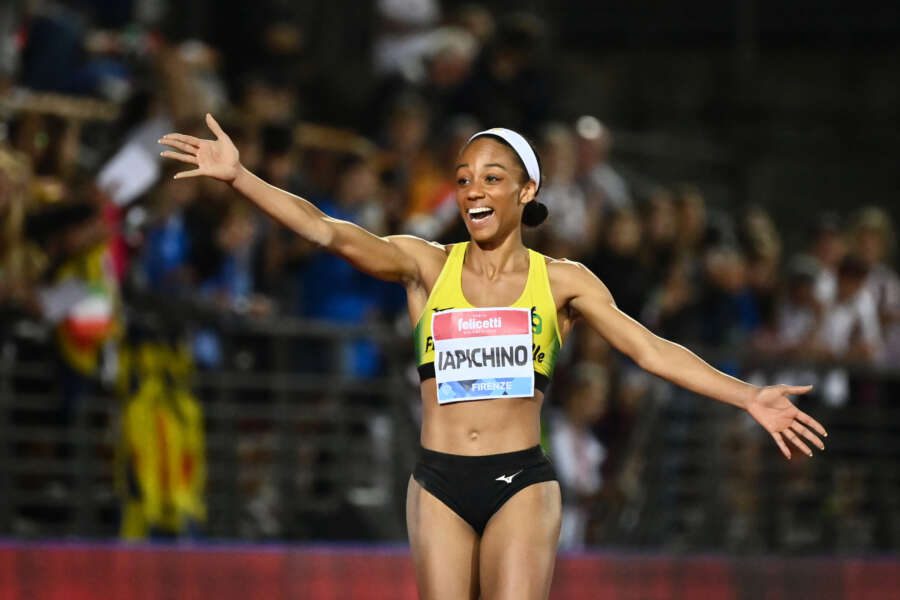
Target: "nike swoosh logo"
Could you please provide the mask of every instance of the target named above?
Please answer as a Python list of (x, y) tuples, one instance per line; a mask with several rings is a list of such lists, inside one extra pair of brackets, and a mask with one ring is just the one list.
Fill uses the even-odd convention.
[(503, 481), (508, 484), (510, 484), (514, 478), (525, 469), (520, 469), (519, 471), (511, 475), (501, 475), (494, 480), (499, 481)]
[(444, 308), (433, 308), (433, 312), (438, 313), (436, 312), (441, 312), (453, 309), (453, 307), (448, 307)]

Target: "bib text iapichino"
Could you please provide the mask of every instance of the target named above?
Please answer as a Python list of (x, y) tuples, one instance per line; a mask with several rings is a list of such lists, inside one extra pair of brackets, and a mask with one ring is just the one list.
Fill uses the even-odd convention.
[(456, 309), (435, 313), (432, 317), (432, 330), (435, 352), (435, 372), (438, 402), (442, 404), (453, 402), (490, 399), (500, 397), (529, 397), (534, 395), (534, 365), (531, 310), (524, 308), (476, 308), (472, 309)]

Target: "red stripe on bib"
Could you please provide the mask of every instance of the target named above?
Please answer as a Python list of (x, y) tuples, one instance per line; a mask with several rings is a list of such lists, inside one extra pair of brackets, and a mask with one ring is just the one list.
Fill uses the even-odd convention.
[(433, 338), (442, 340), (464, 338), (504, 335), (526, 334), (531, 333), (531, 317), (528, 311), (520, 309), (489, 309), (485, 310), (460, 310), (435, 314), (433, 321)]

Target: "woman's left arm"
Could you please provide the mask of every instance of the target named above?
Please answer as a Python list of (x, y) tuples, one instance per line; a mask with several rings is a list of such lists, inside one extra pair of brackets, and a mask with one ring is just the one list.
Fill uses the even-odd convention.
[(813, 386), (774, 385), (760, 388), (720, 372), (684, 347), (655, 335), (639, 323), (618, 309), (608, 289), (595, 275), (581, 264), (565, 261), (555, 261), (550, 270), (552, 284), (557, 294), (561, 294), (569, 307), (586, 320), (588, 324), (620, 351), (634, 360), (641, 368), (689, 390), (747, 410), (771, 435), (787, 459), (792, 456), (785, 439), (811, 457), (812, 452), (801, 437), (823, 450), (824, 445), (818, 436), (827, 436), (825, 429), (814, 419), (794, 406), (789, 399), (788, 395), (808, 393)]

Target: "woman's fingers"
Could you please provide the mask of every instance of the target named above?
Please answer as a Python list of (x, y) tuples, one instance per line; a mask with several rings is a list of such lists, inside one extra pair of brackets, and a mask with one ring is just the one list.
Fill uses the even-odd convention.
[(821, 436), (826, 437), (828, 436), (826, 429), (817, 421), (813, 418), (807, 414), (799, 410), (796, 419), (806, 425), (811, 427), (817, 431)]
[(812, 456), (813, 454), (811, 449), (798, 437), (796, 433), (790, 429), (785, 429), (781, 434), (788, 439), (791, 443), (803, 452), (808, 456)]
[(176, 149), (189, 154), (195, 154), (198, 152), (199, 148), (190, 144), (178, 140), (172, 139), (164, 138), (159, 142), (162, 144)]
[(797, 421), (796, 420), (791, 423), (791, 428), (809, 441), (821, 450), (825, 449), (824, 443), (813, 433), (807, 428)]
[(174, 179), (178, 179), (194, 177), (200, 176), (205, 174), (202, 169), (197, 169), (180, 172), (174, 175)]
[(813, 386), (811, 385), (804, 386), (786, 386), (786, 390), (788, 394), (794, 395), (798, 395), (805, 394), (812, 390)]
[(190, 164), (199, 165), (198, 160), (196, 156), (188, 154), (185, 154), (173, 151), (163, 151), (161, 154), (162, 157), (169, 158), (182, 162)]
[(210, 113), (206, 113), (206, 122), (211, 131), (213, 132), (217, 139), (221, 139), (223, 137), (227, 137), (227, 135), (214, 118)]
[(787, 459), (791, 459), (791, 455), (790, 451), (782, 438), (781, 434), (777, 432), (773, 432), (771, 435), (780, 449), (783, 454)]
[(200, 146), (202, 142), (207, 141), (193, 136), (177, 133), (170, 133), (163, 136), (158, 142), (171, 145), (170, 142), (175, 141), (187, 144), (196, 148)]

